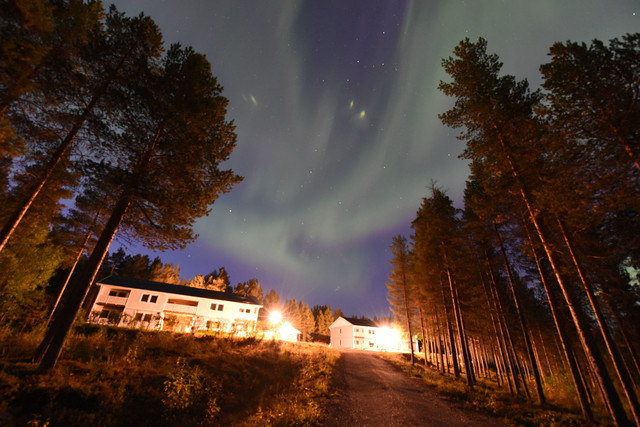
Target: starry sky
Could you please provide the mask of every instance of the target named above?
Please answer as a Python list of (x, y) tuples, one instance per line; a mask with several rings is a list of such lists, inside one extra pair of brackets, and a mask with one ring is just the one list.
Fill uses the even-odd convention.
[(390, 246), (393, 235), (410, 235), (410, 224), (432, 180), (460, 206), (468, 168), (458, 156), (463, 148), (454, 131), (443, 126), (437, 117), (453, 103), (436, 89), (440, 80), (447, 80), (440, 63), (464, 37), (488, 39), (488, 50), (501, 56), (504, 72), (528, 79), (534, 88), (540, 84), (539, 65), (547, 61), (548, 48), (556, 41), (606, 40), (640, 30), (640, 1), (636, 0), (484, 0), (409, 1), (399, 0), (321, 0), (314, 1), (276, 0), (117, 0), (116, 7), (130, 15), (145, 12), (159, 25), (166, 43), (181, 42), (206, 55), (229, 103), (227, 118), (237, 125), (237, 147), (224, 166), (245, 177), (244, 181), (216, 202), (210, 215), (199, 220), (194, 228), (201, 237), (181, 252), (151, 253), (140, 247), (127, 247), (127, 252), (157, 255), (166, 263), (180, 264), (181, 276), (188, 278), (225, 266), (233, 284), (257, 277), (264, 290), (275, 289), (282, 298), (340, 307), (346, 315), (388, 316), (385, 282), (390, 271)]

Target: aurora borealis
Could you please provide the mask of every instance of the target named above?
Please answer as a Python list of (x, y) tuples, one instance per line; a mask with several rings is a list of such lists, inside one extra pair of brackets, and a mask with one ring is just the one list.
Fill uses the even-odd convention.
[[(158, 24), (167, 43), (180, 42), (206, 54), (230, 104), (227, 117), (235, 122), (238, 139), (235, 151), (226, 165), (246, 179), (214, 204), (213, 212), (195, 225), (200, 238), (183, 251), (157, 254), (165, 262), (181, 265), (181, 275), (189, 278), (225, 266), (234, 284), (256, 277), (265, 291), (273, 288), (283, 297), (340, 307), (347, 315), (388, 315), (385, 283), (389, 268), (391, 238), (397, 234), (410, 235), (410, 224), (433, 179), (460, 205), (468, 170), (464, 161), (458, 158), (464, 144), (455, 138), (457, 131), (444, 127), (437, 118), (452, 102), (437, 90), (438, 82), (446, 77), (440, 63), (461, 39), (483, 37), (505, 65), (502, 71), (529, 80), (534, 87), (540, 83), (539, 70), (553, 41), (607, 39), (640, 30), (640, 3), (636, 1), (525, 1), (515, 0), (465, 1), (331, 0), (314, 1), (122, 0), (114, 4), (128, 14), (146, 13)], [(149, 253), (136, 246), (127, 251)]]

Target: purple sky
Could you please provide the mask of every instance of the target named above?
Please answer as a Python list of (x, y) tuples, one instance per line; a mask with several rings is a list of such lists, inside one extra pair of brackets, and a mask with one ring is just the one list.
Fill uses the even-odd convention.
[(200, 238), (181, 252), (150, 253), (139, 247), (126, 248), (129, 253), (146, 253), (180, 266), (182, 276), (188, 278), (225, 266), (233, 284), (257, 277), (264, 290), (275, 289), (281, 297), (340, 307), (348, 315), (389, 315), (385, 283), (390, 272), (388, 247), (394, 234), (410, 235), (409, 226), (432, 179), (459, 205), (468, 171), (465, 162), (457, 158), (464, 144), (455, 139), (456, 131), (445, 128), (437, 118), (452, 102), (436, 90), (439, 80), (447, 78), (440, 65), (462, 38), (486, 37), (490, 51), (499, 54), (506, 72), (529, 80), (534, 87), (540, 83), (539, 70), (553, 41), (606, 40), (640, 30), (640, 6), (637, 1), (545, 0), (430, 1), (328, 0), (318, 1), (118, 0), (115, 6), (129, 14), (146, 13), (158, 24), (167, 43), (180, 42), (206, 54), (229, 102), (228, 118), (237, 125), (238, 145), (226, 165), (246, 179), (216, 202), (211, 213), (195, 225)]

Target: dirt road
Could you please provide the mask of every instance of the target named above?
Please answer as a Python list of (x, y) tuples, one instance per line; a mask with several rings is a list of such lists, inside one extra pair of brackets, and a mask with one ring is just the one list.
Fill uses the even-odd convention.
[(358, 351), (343, 351), (342, 356), (337, 363), (333, 385), (339, 394), (329, 402), (325, 426), (505, 426), (501, 421), (491, 417), (457, 408), (438, 396), (436, 392), (415, 379), (410, 378), (389, 362), (370, 352)]

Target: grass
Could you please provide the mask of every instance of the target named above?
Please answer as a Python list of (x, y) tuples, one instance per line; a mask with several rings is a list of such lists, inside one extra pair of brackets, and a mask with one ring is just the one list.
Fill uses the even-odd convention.
[[(467, 386), (463, 375), (459, 378), (449, 375), (444, 375), (433, 368), (424, 368), (424, 360), (416, 359), (416, 366), (410, 366), (409, 355), (394, 353), (381, 353), (382, 356), (389, 360), (409, 375), (420, 380), (437, 391), (444, 398), (461, 407), (493, 415), (501, 419), (509, 425), (528, 426), (580, 426), (585, 424), (576, 401), (572, 396), (573, 392), (568, 382), (555, 382), (544, 389), (548, 403), (541, 405), (519, 396), (514, 396), (494, 382), (479, 377), (477, 384), (472, 387)], [(608, 419), (605, 413), (601, 410), (595, 414), (601, 425), (608, 425)], [(533, 393), (533, 388), (530, 384), (530, 389)]]
[(333, 367), (340, 353), (321, 345), (190, 335), (123, 329), (86, 325), (75, 330), (55, 371), (46, 375), (35, 374), (35, 366), (29, 360), (41, 338), (39, 334), (16, 335), (0, 330), (0, 425), (58, 426), (181, 425), (318, 425), (322, 419), (322, 403), (328, 394)]

